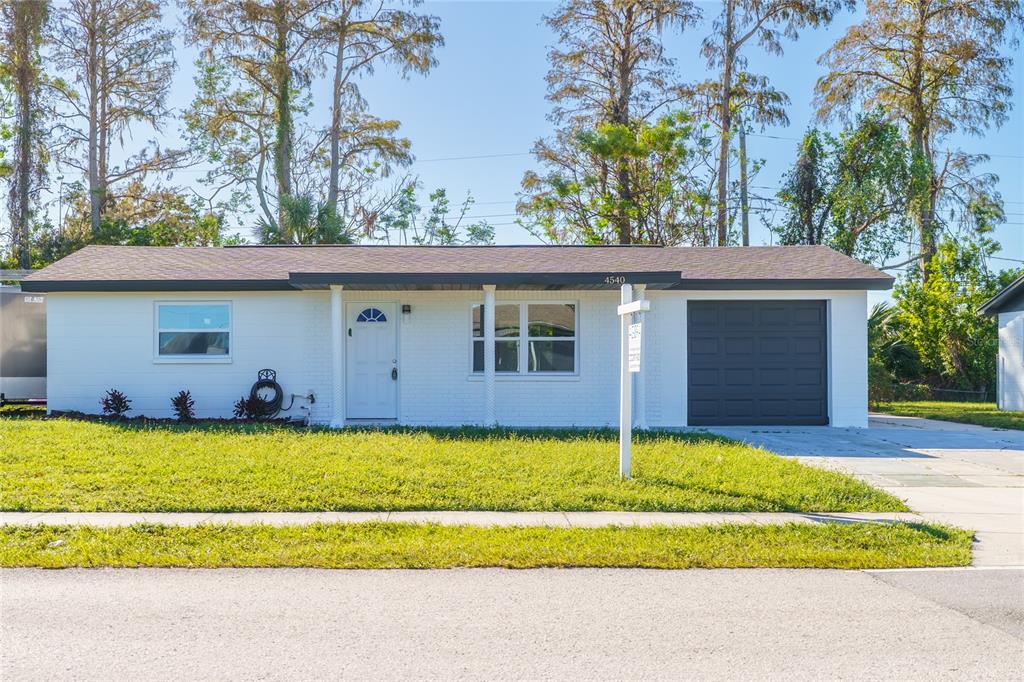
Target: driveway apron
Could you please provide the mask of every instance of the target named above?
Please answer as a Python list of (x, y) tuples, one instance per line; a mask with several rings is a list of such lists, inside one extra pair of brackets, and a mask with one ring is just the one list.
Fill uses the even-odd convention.
[(867, 429), (818, 427), (717, 427), (710, 431), (765, 448), (808, 464), (850, 473), (905, 500), (910, 507), (928, 520), (976, 530), (974, 564), (985, 566), (1011, 565), (1024, 567), (1024, 432), (907, 417), (872, 415)]

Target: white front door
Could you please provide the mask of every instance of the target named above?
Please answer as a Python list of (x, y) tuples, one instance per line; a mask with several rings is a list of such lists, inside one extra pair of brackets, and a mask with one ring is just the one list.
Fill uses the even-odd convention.
[(354, 419), (397, 419), (397, 391), (398, 381), (397, 350), (397, 319), (394, 303), (356, 303), (348, 303), (346, 318), (346, 350), (347, 360), (346, 371), (347, 417)]

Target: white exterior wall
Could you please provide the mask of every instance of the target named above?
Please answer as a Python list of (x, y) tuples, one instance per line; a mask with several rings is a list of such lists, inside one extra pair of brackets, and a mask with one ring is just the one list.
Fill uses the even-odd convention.
[[(331, 421), (330, 297), (327, 291), (289, 292), (174, 294), (50, 294), (48, 301), (49, 408), (59, 411), (99, 412), (99, 399), (109, 387), (124, 391), (133, 401), (133, 415), (172, 416), (170, 398), (181, 389), (191, 390), (200, 417), (230, 416), (233, 402), (248, 391), (261, 367), (275, 368), (285, 393), (316, 394), (311, 418), (320, 424)], [(864, 291), (648, 292), (652, 310), (646, 316), (645, 362), (647, 421), (649, 427), (686, 427), (686, 308), (687, 300), (731, 299), (752, 300), (824, 299), (829, 301), (830, 423), (835, 426), (867, 426), (867, 386), (866, 295)], [(412, 312), (398, 319), (399, 421), (404, 424), (455, 425), (480, 423), (484, 417), (484, 378), (471, 372), (471, 305), (483, 301), (482, 291), (370, 292), (345, 290), (344, 304), (383, 301), (412, 305)], [(614, 426), (618, 417), (619, 328), (617, 315), (618, 291), (499, 291), (496, 301), (571, 301), (579, 304), (577, 373), (573, 376), (526, 377), (496, 375), (496, 413), (499, 424), (513, 426)], [(232, 301), (232, 361), (226, 364), (154, 362), (154, 305), (156, 301)]]
[(999, 409), (1010, 411), (1024, 411), (1024, 311), (1002, 313), (998, 315), (998, 332), (999, 346), (997, 370), (997, 393)]
[[(313, 407), (313, 419), (329, 420), (330, 404), (329, 297), (327, 292), (317, 292), (89, 294), (51, 294), (48, 298), (48, 406), (50, 410), (100, 413), (100, 398), (110, 387), (123, 391), (132, 401), (132, 416), (173, 417), (170, 398), (182, 389), (191, 391), (199, 417), (230, 417), (235, 400), (248, 394), (260, 368), (274, 368), (285, 394), (314, 392), (318, 400)], [(155, 362), (155, 301), (195, 301), (230, 301), (232, 305), (231, 362)], [(302, 416), (297, 408), (305, 402), (297, 400), (291, 414)]]
[(828, 314), (829, 425), (840, 427), (867, 427), (867, 297), (865, 291), (780, 291), (721, 291), (649, 292), (652, 305), (648, 320), (653, 323), (649, 338), (655, 348), (648, 369), (648, 418), (652, 426), (671, 426), (686, 422), (687, 383), (686, 379), (687, 301), (710, 300), (827, 300)]

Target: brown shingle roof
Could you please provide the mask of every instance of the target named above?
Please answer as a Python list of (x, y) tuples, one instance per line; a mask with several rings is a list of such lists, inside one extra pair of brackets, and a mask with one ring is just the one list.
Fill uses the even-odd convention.
[(381, 246), (247, 247), (242, 248), (89, 246), (24, 279), (24, 289), (34, 291), (181, 290), (320, 288), (332, 283), (366, 287), (397, 286), (401, 287), (466, 286), (493, 283), (503, 286), (616, 286), (620, 275), (632, 282), (645, 282), (660, 288), (816, 288), (887, 289), (893, 278), (874, 268), (822, 246), (698, 248), (672, 248), (617, 246), (493, 246), (469, 247)]

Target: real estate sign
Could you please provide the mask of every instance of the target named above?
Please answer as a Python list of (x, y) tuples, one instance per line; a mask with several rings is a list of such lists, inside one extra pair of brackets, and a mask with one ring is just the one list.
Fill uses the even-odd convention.
[(638, 373), (640, 370), (641, 356), (641, 345), (642, 323), (633, 323), (629, 325), (628, 334), (628, 370), (632, 373)]

